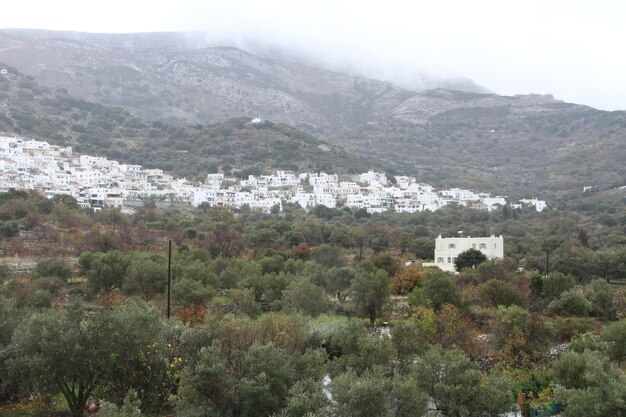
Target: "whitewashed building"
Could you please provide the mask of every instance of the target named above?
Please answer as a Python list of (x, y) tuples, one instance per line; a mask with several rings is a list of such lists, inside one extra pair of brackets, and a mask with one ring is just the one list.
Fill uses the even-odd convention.
[(459, 254), (470, 249), (475, 249), (480, 251), (487, 256), (488, 259), (502, 259), (504, 256), (503, 236), (475, 237), (456, 237), (444, 238), (440, 235), (436, 238), (435, 247), (435, 263), (424, 264), (424, 266), (438, 266), (442, 271), (455, 272), (455, 267), (454, 263)]

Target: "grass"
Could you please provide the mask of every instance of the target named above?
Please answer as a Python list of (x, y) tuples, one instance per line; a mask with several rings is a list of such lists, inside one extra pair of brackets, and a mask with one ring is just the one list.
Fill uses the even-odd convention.
[(68, 409), (65, 399), (60, 395), (50, 398), (46, 401), (39, 401), (11, 403), (0, 405), (0, 415), (4, 417), (63, 417), (71, 415)]
[(314, 325), (325, 325), (334, 324), (343, 325), (348, 322), (348, 318), (344, 315), (336, 315), (322, 314), (318, 316), (310, 319), (310, 323)]

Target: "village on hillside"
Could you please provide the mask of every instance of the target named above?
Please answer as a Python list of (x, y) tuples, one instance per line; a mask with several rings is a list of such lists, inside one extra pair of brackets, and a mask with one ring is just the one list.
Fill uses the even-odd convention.
[[(413, 177), (397, 176), (391, 181), (385, 174), (371, 171), (352, 177), (340, 178), (338, 174), (316, 173), (299, 173), (278, 170), (272, 175), (250, 176), (246, 179), (227, 178), (221, 173), (208, 174), (204, 182), (190, 181), (167, 174), (160, 169), (145, 169), (139, 165), (124, 164), (102, 157), (74, 154), (71, 147), (62, 147), (26, 138), (0, 136), (0, 193), (13, 189), (34, 189), (49, 197), (59, 194), (72, 195), (82, 207), (96, 209), (111, 207), (129, 211), (139, 202), (150, 200), (194, 205), (222, 206), (235, 209), (245, 206), (264, 211), (281, 210), (284, 203), (296, 203), (305, 209), (319, 205), (331, 208), (343, 206), (355, 209), (364, 209), (369, 213), (379, 213), (387, 211), (406, 212), (434, 211), (449, 204), (457, 204), (479, 210), (491, 211), (508, 204), (506, 198), (466, 189), (452, 188), (437, 191), (433, 186), (417, 182)], [(541, 212), (546, 206), (545, 201), (533, 198), (520, 200), (517, 204), (509, 204), (513, 208), (519, 208), (523, 204), (531, 205)]]

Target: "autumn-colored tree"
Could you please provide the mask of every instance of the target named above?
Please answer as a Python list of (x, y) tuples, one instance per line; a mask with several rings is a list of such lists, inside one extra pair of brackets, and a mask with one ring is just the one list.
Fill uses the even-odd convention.
[(391, 282), (391, 289), (394, 294), (403, 295), (409, 294), (415, 287), (421, 287), (423, 283), (425, 275), (424, 271), (422, 269), (414, 267), (408, 267), (396, 273)]

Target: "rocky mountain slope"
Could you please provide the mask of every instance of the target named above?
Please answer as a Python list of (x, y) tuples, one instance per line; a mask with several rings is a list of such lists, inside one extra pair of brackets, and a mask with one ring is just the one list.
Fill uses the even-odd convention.
[(394, 168), (396, 172), (411, 175), (439, 186), (460, 186), (514, 195), (535, 195), (547, 198), (575, 195), (589, 185), (608, 189), (626, 184), (626, 112), (604, 112), (585, 106), (561, 102), (548, 95), (503, 96), (441, 89), (425, 91), (410, 91), (382, 81), (365, 79), (319, 69), (267, 55), (259, 56), (235, 48), (208, 47), (201, 37), (182, 34), (97, 35), (93, 34), (10, 30), (0, 32), (0, 60), (32, 77), (38, 83), (87, 101), (122, 108), (147, 121), (177, 126), (204, 125), (239, 117), (259, 117), (302, 129), (322, 140), (341, 146), (347, 151)]
[(347, 153), (343, 148), (322, 141), (289, 125), (265, 121), (253, 124), (249, 118), (237, 118), (210, 125), (197, 124), (186, 126), (174, 126), (158, 121), (146, 121), (121, 108), (106, 106), (69, 96), (63, 89), (54, 90), (39, 85), (30, 78), (9, 67), (7, 75), (0, 75), (0, 134), (17, 134), (47, 141), (56, 144), (73, 146), (76, 151), (87, 154), (107, 156), (120, 161), (165, 169), (180, 177), (200, 178), (219, 169), (227, 173), (242, 177), (252, 174), (268, 173), (277, 168), (301, 171), (326, 171), (342, 173), (356, 173), (367, 167), (380, 168), (379, 165)]

